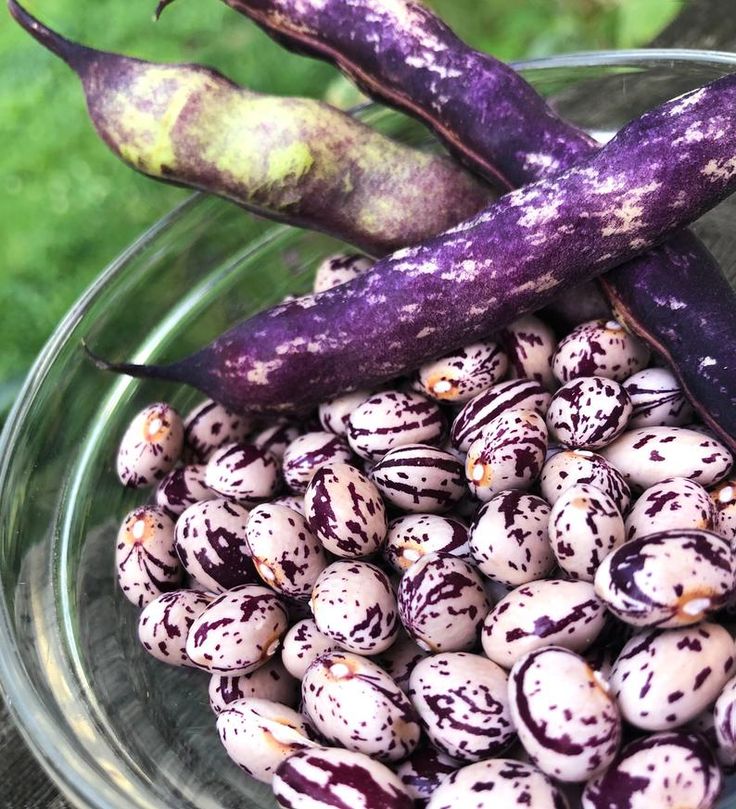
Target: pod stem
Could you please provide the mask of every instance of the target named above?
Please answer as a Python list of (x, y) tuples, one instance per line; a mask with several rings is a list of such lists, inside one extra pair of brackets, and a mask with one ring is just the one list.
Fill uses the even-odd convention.
[(8, 8), (15, 21), (47, 49), (59, 57), (78, 73), (81, 73), (84, 68), (99, 51), (71, 41), (67, 39), (43, 24), (33, 16), (15, 0), (8, 0)]
[(130, 363), (117, 363), (109, 361), (93, 352), (88, 345), (84, 337), (81, 341), (82, 348), (91, 362), (100, 370), (109, 371), (114, 373), (123, 374), (137, 378), (150, 378), (179, 380), (179, 376), (176, 372), (175, 366), (145, 365)]

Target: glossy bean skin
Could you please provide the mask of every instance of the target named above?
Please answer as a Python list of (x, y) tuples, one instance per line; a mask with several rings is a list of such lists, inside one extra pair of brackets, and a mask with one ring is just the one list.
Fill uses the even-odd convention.
[(688, 722), (713, 702), (733, 673), (734, 657), (734, 641), (723, 627), (711, 623), (702, 623), (695, 626), (669, 630), (650, 629), (642, 631), (629, 640), (615, 661), (610, 678), (611, 692), (616, 699), (624, 719), (634, 726), (650, 731), (669, 730)]
[(493, 581), (512, 587), (542, 578), (550, 573), (554, 567), (556, 561), (548, 538), (549, 504), (541, 498), (525, 492), (507, 491), (499, 494), (481, 507), (472, 521), (469, 534), (469, 544), (472, 557), (482, 572)]
[(349, 462), (352, 458), (352, 453), (345, 440), (331, 433), (323, 431), (305, 433), (297, 438), (287, 446), (282, 459), (282, 467), (284, 480), (291, 491), (300, 494), (304, 493), (310, 480), (319, 467), (328, 463)]
[(304, 505), (304, 498), (296, 495), (285, 495), (270, 501), (272, 505), (284, 506), (304, 516), (305, 516)]
[(189, 631), (194, 622), (215, 597), (211, 593), (195, 590), (179, 590), (164, 593), (146, 605), (138, 619), (138, 637), (147, 652), (160, 661), (175, 666), (195, 666), (186, 653), (186, 642)]
[(141, 506), (126, 515), (117, 534), (115, 560), (118, 584), (125, 597), (138, 607), (144, 607), (166, 591), (175, 589), (182, 576), (182, 569), (175, 549), (173, 520), (158, 506)]
[(421, 392), (433, 399), (445, 402), (464, 403), (501, 381), (505, 375), (508, 368), (508, 359), (504, 351), (496, 342), (484, 341), (471, 344), (421, 366), (417, 373), (417, 379)]
[(623, 385), (632, 402), (633, 410), (629, 424), (631, 428), (659, 426), (684, 426), (692, 420), (693, 410), (676, 376), (668, 368), (648, 368), (634, 374), (624, 381)]
[(724, 536), (736, 541), (736, 478), (729, 478), (711, 490), (710, 495), (715, 508), (715, 529)]
[(420, 647), (413, 638), (409, 636), (406, 632), (402, 631), (391, 647), (374, 659), (387, 673), (401, 690), (408, 694), (411, 673), (417, 664), (427, 656), (428, 652)]
[(253, 505), (272, 496), (277, 492), (281, 482), (280, 468), (274, 456), (252, 444), (242, 444), (232, 443), (223, 446), (214, 452), (207, 464), (205, 475), (205, 481), (208, 487), (221, 496), (236, 500), (247, 505)]
[(554, 394), (547, 413), (546, 420), (551, 437), (567, 448), (599, 449), (610, 443), (622, 433), (629, 423), (633, 407), (627, 392), (618, 382), (601, 377), (592, 376), (574, 379), (564, 385)]
[(604, 629), (606, 616), (604, 603), (597, 597), (590, 583), (555, 579), (548, 579), (524, 585), (513, 590), (498, 602), (485, 619), (481, 636), (484, 654), (499, 665), (509, 670), (524, 654), (548, 646), (560, 646), (581, 654), (594, 643)]
[(316, 269), (313, 287), (315, 293), (321, 292), (352, 280), (370, 269), (373, 262), (363, 255), (351, 253), (342, 253), (329, 256), (322, 261)]
[(676, 731), (658, 733), (635, 740), (625, 747), (608, 770), (590, 781), (586, 786), (582, 798), (582, 809), (652, 809), (656, 807), (686, 807), (694, 809), (712, 809), (716, 804), (723, 782), (721, 772), (708, 745), (700, 735)]
[(195, 503), (215, 498), (216, 494), (207, 487), (204, 476), (205, 470), (205, 465), (192, 464), (173, 469), (160, 481), (156, 489), (155, 496), (156, 504), (165, 510), (167, 514), (175, 520), (184, 510)]
[(406, 630), (421, 648), (434, 652), (453, 652), (470, 650), (476, 645), (480, 627), (490, 607), (480, 574), (468, 563), (450, 554), (435, 552), (424, 556), (404, 573), (398, 588), (398, 608), (401, 622)]
[(259, 579), (246, 543), (246, 528), (250, 513), (245, 507), (222, 498), (218, 498), (194, 504), (186, 509), (176, 523), (175, 533), (177, 554), (187, 572), (205, 589), (218, 593), (242, 584), (257, 583)]
[(544, 464), (547, 450), (548, 433), (544, 419), (534, 410), (510, 410), (503, 413), (484, 427), (480, 437), (469, 446), (465, 467), (466, 480), (471, 493), (480, 500), (487, 501), (500, 492), (511, 490), (525, 490), (531, 487), (539, 475)]
[(288, 616), (285, 608), (273, 591), (258, 585), (243, 585), (231, 589), (216, 598), (196, 620), (191, 628), (187, 639), (186, 652), (194, 663), (212, 673), (222, 673), (233, 677), (254, 671), (269, 660), (279, 648), (282, 637), (288, 627)]
[(353, 751), (365, 753), (385, 762), (401, 761), (411, 754), (419, 742), (420, 728), (417, 715), (409, 699), (385, 671), (375, 663), (361, 656), (344, 652), (327, 652), (316, 659), (309, 667), (302, 682), (303, 709), (320, 734), (329, 741)]
[(592, 583), (600, 563), (605, 557), (624, 542), (625, 536), (624, 520), (616, 504), (610, 496), (590, 484), (579, 483), (564, 490), (552, 508), (549, 521), (549, 533), (551, 546), (559, 565), (571, 578)]
[(324, 429), (341, 437), (347, 437), (348, 424), (351, 413), (366, 400), (372, 396), (371, 390), (358, 390), (335, 397), (319, 405), (318, 413), (320, 424)]
[(301, 434), (301, 430), (295, 423), (284, 420), (279, 420), (263, 428), (252, 436), (250, 442), (259, 449), (270, 454), (280, 462), (283, 458), (286, 448)]
[(545, 415), (552, 397), (544, 386), (535, 380), (525, 379), (517, 379), (500, 383), (470, 400), (462, 409), (453, 422), (451, 430), (451, 439), (454, 446), (462, 452), (467, 452), (474, 441), (481, 437), (485, 427), (496, 418), (506, 411), (515, 409), (534, 410), (541, 415)]
[(221, 713), (229, 704), (244, 698), (255, 698), (267, 700), (282, 704), (295, 709), (300, 701), (300, 684), (286, 669), (280, 657), (275, 655), (257, 669), (247, 674), (232, 677), (215, 673), (211, 676), (208, 690), (210, 707), (215, 714)]
[(386, 542), (383, 551), (383, 557), (397, 573), (403, 573), (427, 553), (438, 552), (449, 553), (462, 559), (467, 559), (469, 554), (468, 529), (464, 523), (455, 518), (433, 514), (412, 514), (396, 518), (389, 523)]
[(564, 490), (575, 484), (585, 483), (601, 490), (613, 500), (622, 514), (627, 514), (631, 499), (631, 489), (621, 473), (601, 455), (587, 450), (570, 450), (557, 453), (547, 460), (542, 471), (540, 481), (541, 495), (553, 506)]
[(303, 751), (288, 758), (277, 770), (273, 780), (272, 787), (278, 805), (284, 809), (358, 809), (415, 809), (414, 801), (400, 780), (388, 767), (363, 754), (337, 748), (321, 748), (315, 750)]
[(676, 427), (653, 427), (649, 428), (639, 428), (626, 432), (600, 452), (606, 459), (619, 470), (631, 485), (645, 489), (673, 476), (690, 478), (707, 487), (719, 482), (727, 475), (733, 463), (733, 457), (729, 450), (719, 441), (692, 430)]
[(696, 529), (715, 530), (716, 518), (714, 506), (706, 490), (698, 482), (682, 477), (671, 477), (657, 483), (645, 490), (634, 505), (627, 516), (625, 528), (627, 540), (662, 531), (677, 529)]
[(309, 729), (300, 714), (284, 705), (271, 700), (249, 697), (232, 702), (221, 711), (217, 719), (217, 729), (222, 743), (231, 759), (249, 775), (261, 782), (270, 783), (278, 766), (296, 752), (320, 746), (309, 737)]
[(634, 626), (674, 628), (697, 623), (726, 604), (730, 599), (736, 585), (736, 558), (729, 541), (714, 533), (700, 529), (674, 529), (630, 540), (606, 557), (596, 572), (595, 581), (596, 594), (604, 601), (608, 609), (621, 620)]
[(358, 470), (348, 464), (327, 464), (319, 469), (312, 478), (305, 494), (305, 510), (307, 521), (311, 530), (329, 552), (341, 558), (357, 558), (370, 555), (380, 549), (385, 540), (388, 527), (385, 507), (379, 491), (373, 482)]
[(475, 809), (510, 809), (521, 807), (532, 809), (568, 809), (568, 804), (563, 794), (544, 773), (530, 764), (510, 759), (499, 758), (468, 765), (444, 778), (427, 804), (427, 809), (456, 809), (463, 806), (471, 806)]
[(371, 478), (385, 499), (393, 505), (406, 511), (421, 513), (442, 513), (448, 511), (462, 498), (466, 491), (463, 465), (451, 452), (424, 444), (412, 444), (392, 449), (381, 458), (371, 471)]
[(387, 576), (377, 566), (358, 560), (333, 562), (324, 570), (315, 583), (310, 603), (315, 622), (319, 630), (350, 652), (367, 655), (379, 654), (389, 648), (396, 639), (399, 629), (396, 599)]
[(162, 478), (174, 467), (182, 452), (184, 432), (181, 417), (171, 406), (164, 402), (160, 402), (147, 406), (134, 417), (122, 438), (119, 446), (116, 465), (118, 477), (123, 485), (130, 488), (139, 488), (149, 486)]
[(309, 597), (318, 577), (330, 562), (322, 545), (312, 533), (304, 517), (288, 507), (271, 504), (261, 504), (250, 512), (246, 532), (246, 546), (252, 558), (256, 571), (266, 584), (278, 592), (291, 598), (304, 599)]
[(548, 647), (528, 653), (516, 662), (509, 676), (509, 691), (510, 709), (520, 740), (534, 764), (547, 774), (563, 782), (580, 783), (607, 769), (617, 753), (621, 738), (621, 718), (615, 702), (582, 657), (563, 647)]
[(714, 706), (713, 713), (714, 727), (718, 745), (718, 753), (726, 757), (732, 766), (736, 760), (736, 678), (732, 678), (725, 685)]
[(557, 341), (551, 328), (536, 316), (527, 315), (511, 323), (502, 333), (502, 343), (508, 356), (510, 368), (509, 376), (513, 379), (526, 378), (535, 380), (543, 385), (548, 391), (554, 391), (558, 385), (552, 370), (552, 359), (557, 346)]
[(312, 618), (308, 618), (300, 621), (292, 626), (283, 639), (281, 658), (286, 669), (293, 677), (299, 680), (303, 679), (306, 670), (316, 658), (326, 652), (340, 649), (337, 642), (321, 632)]
[(595, 320), (581, 324), (566, 336), (559, 344), (553, 360), (553, 372), (560, 382), (565, 383), (577, 378), (595, 376), (608, 378), (619, 382), (646, 367), (650, 358), (650, 351), (639, 339), (628, 332), (616, 321)]
[(415, 800), (423, 802), (429, 801), (437, 788), (449, 775), (457, 771), (461, 765), (425, 741), (397, 768), (396, 773), (408, 791)]
[(188, 412), (184, 419), (184, 438), (186, 447), (200, 463), (206, 463), (214, 451), (224, 444), (243, 442), (252, 428), (252, 421), (249, 417), (232, 412), (223, 406), (210, 399), (206, 399)]
[(509, 710), (507, 674), (493, 662), (481, 656), (467, 653), (442, 653), (425, 658), (417, 664), (411, 673), (409, 695), (430, 740), (438, 749), (457, 761), (472, 762), (497, 755), (509, 746), (514, 738), (515, 731)]

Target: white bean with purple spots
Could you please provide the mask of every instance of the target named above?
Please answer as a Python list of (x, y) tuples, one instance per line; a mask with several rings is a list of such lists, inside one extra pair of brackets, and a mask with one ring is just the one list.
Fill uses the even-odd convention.
[(557, 342), (553, 330), (534, 315), (527, 315), (515, 321), (502, 332), (502, 342), (509, 358), (510, 371), (509, 375), (511, 379), (526, 378), (538, 381), (548, 390), (553, 391), (557, 386), (552, 369), (552, 360), (557, 346)]
[(195, 590), (178, 590), (165, 593), (149, 603), (140, 614), (138, 621), (138, 637), (145, 649), (155, 658), (165, 663), (176, 666), (194, 666), (186, 653), (186, 642), (189, 631), (194, 622), (215, 597), (211, 593)]
[(359, 254), (339, 253), (326, 258), (317, 266), (312, 290), (316, 293), (322, 292), (352, 280), (356, 278), (369, 270), (373, 263), (369, 258)]
[(132, 420), (120, 442), (117, 458), (117, 475), (125, 487), (138, 488), (149, 486), (162, 478), (174, 467), (182, 452), (184, 439), (184, 429), (180, 415), (169, 405), (163, 402), (150, 405), (138, 413)]
[(187, 508), (195, 503), (215, 498), (216, 494), (208, 488), (205, 482), (205, 466), (198, 463), (174, 468), (160, 481), (156, 489), (155, 496), (156, 505), (160, 506), (175, 520)]
[(244, 441), (252, 427), (251, 419), (241, 414), (234, 413), (211, 399), (207, 399), (189, 411), (184, 420), (184, 435), (185, 443), (200, 463), (206, 463), (214, 451), (224, 444)]
[(315, 659), (325, 652), (340, 649), (339, 644), (331, 638), (321, 632), (312, 618), (308, 618), (300, 621), (292, 626), (283, 639), (281, 657), (284, 665), (289, 673), (300, 681), (303, 677), (307, 669)]
[(466, 560), (469, 558), (468, 529), (464, 523), (455, 518), (431, 514), (410, 514), (392, 520), (389, 524), (387, 537), (383, 552), (384, 559), (399, 573), (403, 573), (427, 553), (438, 552), (445, 552)]
[(208, 487), (220, 495), (249, 505), (253, 505), (274, 495), (277, 491), (281, 482), (279, 464), (274, 456), (252, 444), (231, 443), (223, 446), (214, 452), (207, 464), (205, 475), (205, 481)]
[(471, 344), (421, 366), (416, 374), (421, 391), (431, 398), (445, 402), (464, 403), (501, 381), (505, 375), (508, 368), (508, 359), (504, 351), (496, 342), (485, 341)]
[(601, 455), (588, 450), (570, 450), (557, 453), (547, 460), (542, 471), (540, 481), (541, 494), (553, 506), (564, 491), (571, 486), (582, 483), (589, 484), (607, 494), (617, 506), (622, 514), (627, 513), (631, 500), (631, 489), (621, 473)]
[(716, 520), (714, 505), (708, 493), (699, 483), (684, 477), (670, 477), (646, 489), (633, 506), (626, 519), (626, 539), (630, 540), (641, 536), (673, 529), (700, 529), (715, 530)]
[(289, 674), (278, 655), (275, 655), (257, 669), (247, 674), (232, 677), (214, 673), (210, 678), (208, 691), (210, 707), (215, 714), (219, 714), (231, 703), (237, 700), (251, 697), (269, 700), (296, 708), (300, 699), (300, 686), (298, 680)]
[(371, 390), (358, 390), (341, 395), (320, 404), (318, 411), (319, 420), (323, 429), (344, 438), (347, 434), (349, 418), (353, 411), (372, 395)]
[(724, 536), (736, 541), (736, 478), (729, 478), (709, 492), (715, 509), (715, 529)]
[(308, 483), (319, 468), (327, 463), (349, 462), (352, 458), (352, 453), (345, 440), (329, 432), (323, 431), (307, 432), (298, 437), (286, 447), (282, 461), (282, 469), (285, 482), (292, 492), (303, 494), (306, 490)]
[(647, 368), (631, 376), (624, 381), (623, 385), (631, 400), (633, 408), (630, 424), (630, 428), (660, 426), (684, 426), (692, 420), (693, 411), (678, 380), (668, 368)]

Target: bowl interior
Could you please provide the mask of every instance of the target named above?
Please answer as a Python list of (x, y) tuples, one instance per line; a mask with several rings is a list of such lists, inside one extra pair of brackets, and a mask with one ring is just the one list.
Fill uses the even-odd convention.
[[(115, 533), (122, 515), (148, 495), (122, 490), (113, 471), (116, 445), (130, 417), (145, 404), (164, 397), (183, 411), (200, 398), (196, 392), (155, 382), (116, 378), (96, 370), (82, 355), (83, 337), (103, 356), (140, 361), (164, 361), (188, 354), (239, 320), (291, 293), (307, 292), (318, 260), (344, 246), (330, 238), (266, 222), (223, 202), (198, 196), (189, 200), (146, 234), (107, 270), (63, 322), (37, 362), (5, 431), (0, 463), (0, 572), (2, 591), (0, 674), (7, 697), (31, 745), (66, 793), (82, 806), (135, 809), (264, 807), (274, 805), (267, 788), (250, 780), (230, 762), (219, 743), (207, 699), (207, 675), (165, 666), (146, 655), (136, 640), (137, 611), (116, 591), (113, 563)], [(655, 104), (735, 69), (728, 56), (655, 54), (582, 55), (526, 65), (525, 74), (562, 114), (605, 140), (626, 121)], [(733, 280), (735, 268), (734, 203), (727, 201), (695, 226)], [(359, 114), (372, 125), (407, 142), (427, 143), (426, 133), (419, 125), (398, 114), (370, 105)], [(725, 797), (721, 807), (736, 807), (736, 798)]]

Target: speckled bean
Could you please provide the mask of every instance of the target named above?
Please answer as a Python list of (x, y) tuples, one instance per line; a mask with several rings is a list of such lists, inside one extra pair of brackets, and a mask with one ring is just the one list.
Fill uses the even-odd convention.
[(732, 765), (736, 759), (736, 676), (727, 682), (715, 703), (713, 711), (714, 726), (719, 749), (728, 757), (728, 761)]
[(371, 477), (385, 499), (397, 507), (409, 512), (440, 513), (450, 510), (466, 492), (463, 464), (450, 452), (424, 444), (413, 444), (392, 449), (372, 468)]
[(319, 420), (323, 429), (341, 437), (346, 437), (349, 419), (353, 411), (372, 395), (371, 390), (358, 390), (338, 396), (323, 403), (319, 406), (318, 413)]
[(465, 559), (469, 557), (468, 529), (464, 523), (455, 518), (431, 514), (412, 514), (392, 520), (389, 524), (387, 537), (383, 552), (384, 559), (399, 573), (404, 572), (426, 554), (441, 551)]
[(304, 500), (303, 496), (290, 495), (286, 495), (270, 501), (271, 505), (277, 505), (284, 506), (291, 509), (305, 517)]
[(534, 495), (516, 491), (508, 491), (497, 495), (479, 510), (472, 521), (469, 534), (469, 546), (473, 558), (482, 572), (494, 581), (512, 587), (542, 578), (550, 573), (556, 564), (548, 536), (548, 526), (550, 507), (546, 501)]
[(342, 652), (327, 652), (316, 659), (309, 667), (302, 682), (303, 709), (319, 733), (329, 741), (387, 762), (402, 761), (416, 748), (420, 737), (419, 721), (411, 702), (386, 672), (375, 663), (358, 655)]
[(407, 790), (416, 801), (423, 802), (429, 801), (435, 791), (447, 776), (457, 771), (461, 765), (425, 741), (416, 749), (412, 755), (397, 768), (396, 773)]
[(358, 654), (373, 655), (385, 651), (396, 639), (399, 629), (396, 599), (387, 576), (377, 567), (365, 561), (336, 561), (325, 569), (316, 582), (310, 603), (316, 624), (320, 631), (337, 642), (345, 649)]
[(721, 442), (695, 431), (677, 427), (639, 428), (626, 432), (600, 452), (613, 466), (617, 468), (631, 485), (645, 489), (673, 476), (695, 479), (703, 486), (711, 486), (725, 477), (733, 464), (733, 456)]
[(410, 391), (389, 390), (375, 394), (358, 406), (350, 415), (347, 434), (348, 442), (353, 451), (362, 458), (375, 462), (395, 447), (418, 443), (436, 444), (441, 441), (445, 430), (444, 418), (437, 404), (420, 394)]
[(281, 461), (286, 449), (301, 433), (300, 428), (292, 422), (280, 420), (272, 424), (266, 426), (252, 436), (250, 442), (261, 450), (268, 453), (273, 456), (276, 460)]
[(331, 638), (321, 632), (313, 618), (306, 618), (293, 625), (283, 639), (281, 656), (284, 666), (291, 675), (299, 680), (303, 679), (305, 672), (314, 660), (322, 654), (329, 651), (339, 650), (339, 644)]
[(225, 445), (214, 452), (207, 464), (205, 478), (207, 486), (221, 496), (226, 497), (242, 502), (247, 505), (253, 505), (274, 495), (277, 491), (281, 482), (279, 465), (275, 457), (252, 444), (241, 444), (233, 443)]
[(454, 759), (464, 762), (474, 762), (499, 754), (514, 740), (515, 730), (509, 710), (507, 673), (486, 657), (464, 653), (445, 653), (427, 657), (416, 665), (410, 677), (410, 697), (419, 715), (426, 733), (437, 748)]
[(670, 477), (646, 489), (634, 505), (626, 519), (626, 538), (630, 540), (642, 536), (667, 530), (691, 528), (713, 530), (717, 524), (714, 506), (707, 492), (699, 483), (683, 477)]
[(571, 578), (592, 582), (603, 558), (623, 543), (625, 536), (624, 521), (616, 504), (610, 496), (590, 484), (580, 483), (565, 489), (552, 508), (549, 521), (549, 536), (552, 549), (559, 565)]
[(369, 555), (379, 550), (385, 540), (388, 528), (385, 508), (380, 494), (374, 483), (358, 470), (348, 464), (327, 464), (317, 471), (310, 482), (305, 495), (305, 513), (310, 528), (328, 551), (341, 558), (356, 558)]
[(373, 263), (369, 258), (359, 254), (340, 253), (327, 257), (320, 263), (316, 271), (312, 290), (317, 293), (333, 288), (356, 278), (369, 270)]
[(194, 622), (215, 597), (211, 593), (195, 590), (178, 590), (162, 594), (148, 604), (140, 614), (138, 622), (138, 637), (147, 652), (160, 661), (176, 666), (194, 666), (186, 653), (186, 642), (189, 631)]
[(182, 452), (184, 431), (182, 420), (178, 413), (168, 404), (161, 402), (147, 406), (134, 417), (120, 442), (117, 458), (117, 475), (125, 487), (138, 488), (149, 486), (162, 478), (174, 467)]
[(182, 569), (175, 549), (174, 538), (174, 523), (162, 509), (156, 506), (142, 506), (131, 511), (124, 519), (117, 535), (115, 559), (118, 583), (125, 597), (139, 608), (147, 605), (164, 592), (175, 588), (182, 576)]
[(376, 661), (405, 693), (408, 693), (410, 675), (416, 665), (427, 656), (428, 652), (418, 646), (417, 642), (402, 630), (397, 639), (390, 648), (376, 658)]
[(547, 774), (563, 782), (582, 782), (605, 770), (615, 758), (621, 739), (621, 718), (615, 702), (585, 660), (570, 650), (560, 647), (547, 647), (529, 653), (517, 661), (509, 676), (509, 697), (511, 714), (521, 742), (534, 764)]
[(646, 367), (650, 357), (649, 349), (634, 336), (630, 334), (616, 321), (594, 320), (579, 325), (560, 342), (553, 359), (553, 371), (557, 379), (564, 383), (579, 377), (596, 376), (603, 377), (617, 381), (622, 381)]
[(398, 603), (399, 615), (405, 629), (421, 648), (434, 652), (466, 651), (473, 648), (477, 644), (479, 629), (490, 607), (481, 576), (473, 566), (450, 554), (436, 552), (425, 555), (404, 573), (398, 589)]
[(160, 507), (174, 520), (187, 508), (195, 503), (215, 498), (216, 494), (206, 486), (204, 475), (205, 471), (205, 465), (192, 464), (173, 469), (160, 481), (155, 492), (155, 503)]
[(226, 673), (232, 676), (246, 674), (257, 669), (273, 656), (280, 646), (281, 638), (288, 628), (288, 614), (280, 599), (270, 589), (257, 585), (242, 585), (226, 592), (215, 599), (195, 621), (191, 628), (187, 639), (186, 652), (194, 663), (212, 673)]
[(596, 596), (590, 583), (552, 579), (533, 582), (514, 589), (491, 610), (485, 620), (481, 636), (484, 653), (493, 661), (505, 668), (511, 668), (524, 654), (547, 646), (560, 646), (579, 653), (584, 652), (600, 635), (605, 625), (605, 606)]
[(501, 381), (506, 373), (508, 366), (508, 359), (504, 351), (496, 342), (485, 341), (471, 344), (421, 366), (416, 374), (421, 391), (431, 398), (444, 402), (464, 403)]
[(631, 501), (631, 489), (619, 471), (602, 456), (587, 450), (568, 450), (556, 454), (547, 460), (542, 471), (540, 481), (541, 494), (553, 506), (564, 490), (573, 485), (584, 483), (599, 489), (609, 496), (617, 506), (622, 514), (626, 514)]
[(306, 491), (307, 486), (317, 469), (328, 463), (349, 462), (353, 456), (351, 451), (346, 441), (330, 432), (323, 431), (307, 432), (297, 438), (287, 446), (282, 459), (282, 467), (284, 479), (288, 487), (294, 492), (302, 494)]
[(710, 623), (702, 623), (695, 626), (669, 630), (651, 629), (642, 631), (629, 640), (614, 663), (610, 681), (612, 693), (618, 702), (623, 718), (634, 726), (652, 731), (673, 729), (689, 721), (714, 701), (732, 674), (734, 662), (734, 641), (724, 627)]
[(453, 422), (451, 430), (451, 439), (454, 446), (463, 452), (467, 452), (471, 444), (481, 436), (485, 427), (496, 418), (508, 410), (534, 410), (542, 416), (546, 414), (552, 396), (540, 382), (528, 379), (517, 379), (500, 383), (470, 400), (461, 410)]
[(736, 540), (736, 478), (729, 478), (709, 492), (715, 508), (715, 530), (731, 540)]
[(552, 358), (558, 345), (553, 330), (534, 315), (527, 315), (515, 321), (502, 332), (501, 340), (508, 356), (510, 369), (509, 377), (513, 379), (520, 378), (528, 378), (538, 381), (548, 390), (553, 391), (557, 386), (552, 369)]
[(211, 399), (207, 399), (190, 410), (184, 420), (184, 434), (185, 444), (199, 462), (206, 463), (214, 451), (224, 444), (244, 441), (253, 426), (250, 418), (241, 414), (236, 414)]
[(683, 390), (674, 374), (668, 368), (649, 368), (638, 372), (624, 381), (623, 385), (631, 400), (633, 407), (632, 417), (629, 423), (630, 428), (660, 426), (684, 426), (692, 420), (693, 409), (687, 400)]
[(291, 708), (296, 708), (300, 700), (300, 683), (286, 670), (280, 657), (275, 655), (257, 669), (247, 674), (233, 677), (217, 674), (211, 676), (208, 689), (210, 706), (215, 714), (219, 714), (231, 703), (244, 698), (256, 698), (269, 700), (286, 705)]

